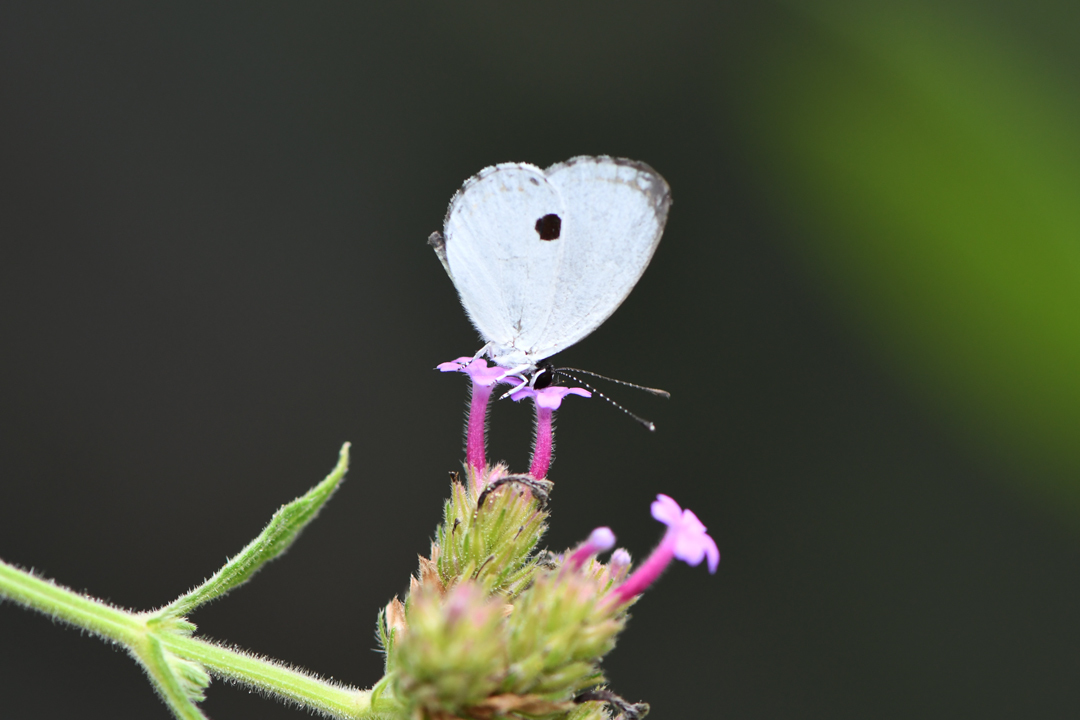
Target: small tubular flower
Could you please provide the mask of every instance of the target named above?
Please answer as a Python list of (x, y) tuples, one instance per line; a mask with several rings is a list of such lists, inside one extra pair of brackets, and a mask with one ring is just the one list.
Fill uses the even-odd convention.
[(516, 403), (526, 398), (532, 398), (536, 408), (536, 434), (529, 474), (538, 479), (545, 478), (550, 468), (553, 451), (553, 414), (565, 397), (572, 394), (591, 398), (591, 392), (582, 388), (559, 386), (552, 385), (538, 390), (523, 383), (510, 391), (510, 396)]
[(612, 605), (620, 605), (633, 599), (653, 583), (674, 559), (679, 559), (694, 567), (706, 559), (710, 573), (715, 573), (720, 559), (720, 554), (715, 542), (706, 532), (706, 528), (692, 511), (681, 508), (670, 496), (659, 494), (651, 506), (651, 512), (654, 518), (667, 525), (667, 531), (656, 549), (625, 581), (610, 592), (607, 602)]
[(572, 570), (576, 570), (592, 557), (609, 550), (614, 546), (616, 537), (609, 527), (599, 527), (592, 531), (588, 539), (574, 550), (566, 560), (566, 566)]
[(618, 548), (612, 554), (608, 563), (611, 576), (614, 582), (618, 582), (625, 578), (629, 571), (632, 561), (630, 553), (623, 548)]
[(448, 362), (441, 363), (435, 368), (443, 372), (450, 372), (454, 371), (466, 373), (471, 377), (474, 383), (487, 387), (491, 387), (503, 380), (506, 372), (503, 368), (496, 366), (489, 366), (486, 360), (482, 358), (472, 358), (464, 356)]
[(540, 389), (531, 388), (524, 383), (510, 391), (512, 400), (519, 401), (527, 397), (533, 399), (537, 407), (550, 410), (555, 410), (559, 408), (563, 399), (568, 395), (572, 394), (584, 397), (591, 397), (591, 392), (583, 388), (560, 386), (553, 385)]
[(459, 357), (455, 360), (439, 364), (435, 368), (443, 372), (461, 372), (469, 375), (472, 380), (469, 417), (466, 438), (466, 464), (475, 471), (477, 482), (486, 466), (486, 418), (491, 395), (495, 384), (503, 380), (505, 370), (497, 366), (489, 366), (486, 360), (482, 358)]
[(682, 509), (670, 496), (659, 494), (651, 506), (651, 512), (654, 518), (669, 526), (668, 535), (673, 535), (674, 556), (692, 566), (697, 566), (707, 557), (709, 573), (715, 573), (720, 559), (720, 554), (715, 542), (706, 532), (706, 528), (690, 509)]

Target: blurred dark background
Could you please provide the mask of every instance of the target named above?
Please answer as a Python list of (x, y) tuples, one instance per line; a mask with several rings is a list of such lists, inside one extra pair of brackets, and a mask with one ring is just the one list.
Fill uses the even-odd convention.
[[(570, 399), (560, 413), (550, 547), (561, 550), (604, 523), (640, 558), (661, 535), (647, 508), (656, 492), (667, 492), (704, 519), (724, 554), (717, 576), (680, 565), (646, 596), (606, 666), (614, 689), (662, 718), (1067, 718), (1080, 716), (1080, 483), (1080, 113), (1075, 81), (1080, 6), (1062, 2), (783, 3), (281, 3), (3, 3), (0, 24), (0, 558), (120, 605), (148, 610), (198, 583), (255, 535), (276, 508), (326, 475), (343, 440), (355, 448), (348, 482), (291, 552), (237, 592), (192, 616), (203, 633), (362, 686), (379, 679), (375, 613), (404, 588), (440, 517), (449, 472), (460, 467), (465, 381), (431, 369), (480, 345), (426, 240), (461, 181), (493, 162), (528, 161), (544, 166), (583, 153), (644, 159), (668, 179), (675, 200), (664, 240), (638, 288), (602, 329), (561, 356), (564, 363), (671, 390), (670, 402), (613, 388), (612, 395), (659, 425), (653, 436), (601, 403)], [(0, 685), (5, 717), (164, 718), (168, 715), (131, 659), (99, 642), (8, 604), (0, 606)], [(503, 403), (493, 409), (490, 455), (526, 468), (531, 410)], [(204, 707), (214, 719), (300, 717), (300, 712), (215, 681)]]

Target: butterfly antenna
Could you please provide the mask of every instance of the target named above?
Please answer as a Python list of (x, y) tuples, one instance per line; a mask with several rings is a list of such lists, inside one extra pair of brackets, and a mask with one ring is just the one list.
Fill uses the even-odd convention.
[(566, 377), (583, 386), (592, 393), (597, 396), (606, 401), (630, 417), (651, 432), (655, 431), (655, 424), (637, 415), (604, 394), (586, 382), (565, 372), (561, 367), (560, 369), (553, 369), (553, 373)]
[(652, 388), (621, 380), (601, 375), (590, 371), (574, 368), (557, 368), (556, 372), (567, 370), (591, 376), (600, 379), (647, 392), (660, 397), (666, 398), (670, 398), (670, 393), (661, 389)]

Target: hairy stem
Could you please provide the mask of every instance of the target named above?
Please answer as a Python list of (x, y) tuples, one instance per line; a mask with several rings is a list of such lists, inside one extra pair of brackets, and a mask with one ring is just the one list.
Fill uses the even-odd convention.
[(6, 598), (59, 620), (91, 632), (105, 639), (124, 644), (130, 647), (138, 643), (147, 631), (145, 624), (136, 614), (111, 606), (103, 602), (77, 593), (19, 569), (0, 560), (0, 597)]
[(374, 711), (370, 692), (330, 682), (271, 660), (265, 659), (200, 639), (174, 635), (162, 639), (163, 646), (179, 657), (201, 663), (215, 676), (234, 681), (280, 696), (335, 718), (369, 718)]
[(145, 666), (169, 705), (176, 711), (186, 703), (172, 696), (181, 692), (174, 678), (165, 676), (167, 668), (163, 653), (201, 664), (217, 677), (241, 683), (290, 700), (331, 717), (351, 719), (371, 719), (396, 708), (396, 701), (386, 693), (381, 694), (376, 704), (371, 692), (330, 682), (271, 660), (257, 657), (210, 642), (188, 636), (180, 624), (155, 622), (152, 615), (124, 610), (60, 586), (4, 562), (0, 560), (0, 596), (124, 646)]

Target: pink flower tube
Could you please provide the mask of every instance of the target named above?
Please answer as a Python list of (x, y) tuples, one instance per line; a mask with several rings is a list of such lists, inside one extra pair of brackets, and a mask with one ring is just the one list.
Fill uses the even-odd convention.
[(538, 479), (545, 478), (550, 468), (553, 452), (553, 414), (566, 396), (572, 394), (590, 398), (592, 393), (582, 388), (557, 386), (553, 385), (537, 390), (523, 383), (511, 391), (511, 398), (517, 402), (527, 397), (533, 398), (536, 409), (536, 434), (529, 474)]
[(669, 496), (659, 494), (650, 507), (653, 517), (667, 525), (667, 531), (657, 548), (625, 581), (610, 592), (606, 602), (612, 605), (621, 605), (633, 599), (653, 583), (674, 559), (679, 559), (694, 567), (706, 559), (710, 574), (715, 572), (721, 558), (715, 541), (706, 533), (706, 528), (692, 511), (682, 508)]
[(453, 361), (438, 364), (437, 369), (443, 372), (457, 371), (468, 374), (472, 380), (469, 417), (466, 438), (466, 464), (475, 470), (478, 476), (486, 467), (486, 417), (491, 395), (495, 385), (501, 380), (505, 372), (501, 367), (489, 367), (487, 361), (482, 358), (460, 357)]

